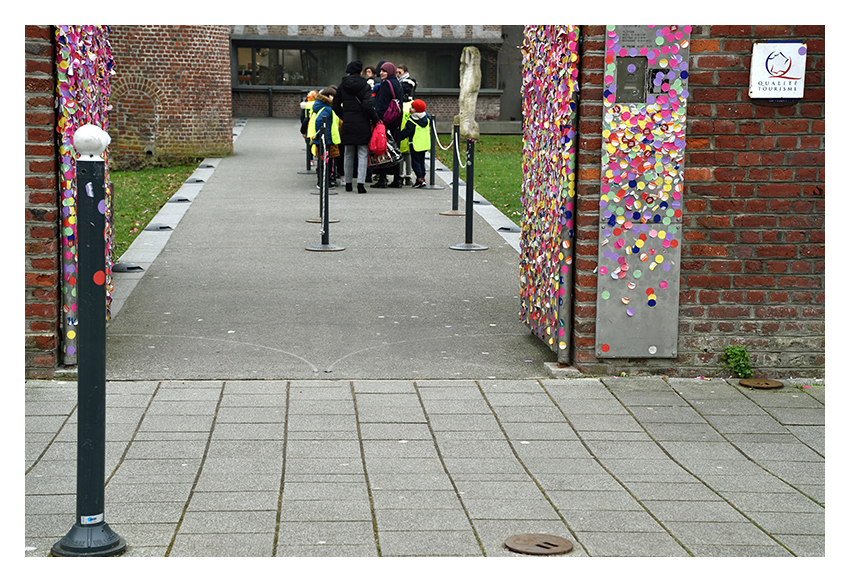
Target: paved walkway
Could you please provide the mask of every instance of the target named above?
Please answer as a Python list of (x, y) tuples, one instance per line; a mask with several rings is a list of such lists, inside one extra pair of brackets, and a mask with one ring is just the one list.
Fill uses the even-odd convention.
[[(573, 551), (557, 556), (824, 556), (825, 550), (825, 383), (795, 378), (777, 390), (753, 390), (719, 378), (549, 378), (542, 367), (549, 350), (515, 324), (515, 247), (479, 215), (475, 235), (491, 248), (480, 253), (445, 250), (464, 236), (460, 219), (440, 216), (451, 190), (380, 192), (359, 197), (340, 191), (330, 203), (341, 211), (332, 242), (346, 246), (340, 253), (308, 253), (303, 246), (319, 242), (316, 226), (303, 226), (313, 177), (296, 174), (303, 146), (281, 137), (297, 131), (295, 120), (250, 119), (237, 140), (235, 156), (215, 162), (187, 203), (167, 203), (165, 212), (179, 211), (170, 234), (148, 233), (129, 256), (146, 270), (117, 282), (109, 335), (106, 453), (106, 522), (128, 542), (125, 556), (511, 556), (543, 560), (505, 549), (505, 540), (517, 534), (549, 534), (571, 541)], [(26, 556), (44, 556), (69, 530), (75, 517), (76, 382), (27, 382), (26, 393)], [(251, 156), (280, 147), (280, 187), (272, 193)], [(318, 312), (305, 309), (330, 279), (350, 290)], [(380, 232), (366, 219), (414, 212), (417, 220)], [(282, 241), (258, 251), (251, 229)], [(426, 223), (425, 230), (399, 244), (414, 222)], [(314, 280), (304, 280), (314, 263), (320, 261)], [(271, 212), (285, 227), (264, 222)], [(362, 305), (369, 291), (368, 274), (375, 300)], [(430, 227), (439, 241), (423, 242)], [(409, 264), (415, 255), (429, 270)], [(461, 228), (453, 239), (442, 228)], [(343, 228), (356, 215), (358, 227)], [(477, 280), (466, 287), (464, 272)], [(313, 337), (328, 334), (331, 344)]]

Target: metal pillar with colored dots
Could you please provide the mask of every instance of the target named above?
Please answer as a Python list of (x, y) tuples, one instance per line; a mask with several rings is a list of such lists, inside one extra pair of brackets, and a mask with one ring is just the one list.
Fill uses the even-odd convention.
[(606, 29), (606, 46), (604, 79), (600, 202), (598, 238), (596, 334), (596, 358), (676, 358), (678, 342), (678, 310), (683, 200), (689, 42), (691, 29), (690, 25), (624, 26), (608, 25)]
[(523, 214), (521, 223), (520, 260), (520, 318), (557, 356), (558, 363), (569, 363), (571, 359), (573, 268), (575, 229), (577, 119), (578, 98), (580, 27), (572, 25), (529, 26), (524, 28), (523, 59)]
[(104, 161), (100, 156), (110, 141), (107, 133), (95, 126), (85, 124), (74, 135), (74, 146), (80, 156), (77, 161), (78, 273), (77, 291), (79, 320), (77, 332), (78, 353), (78, 408), (76, 499), (76, 519), (70, 531), (52, 547), (51, 554), (55, 556), (79, 557), (84, 556), (113, 556), (126, 550), (126, 541), (111, 530), (105, 519), (104, 502), (105, 484), (106, 340), (106, 214)]

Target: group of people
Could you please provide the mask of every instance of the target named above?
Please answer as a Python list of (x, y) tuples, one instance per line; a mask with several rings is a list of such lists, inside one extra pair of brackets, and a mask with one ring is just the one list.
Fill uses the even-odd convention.
[[(302, 125), (302, 133), (316, 147), (321, 141), (320, 128), (325, 127), (325, 141), (331, 161), (331, 186), (335, 185), (340, 176), (344, 177), (346, 191), (353, 191), (353, 180), (356, 175), (357, 193), (366, 193), (367, 180), (372, 188), (400, 188), (406, 184), (418, 189), (425, 186), (425, 153), (431, 149), (431, 117), (424, 101), (415, 98), (416, 82), (411, 78), (405, 65), (396, 66), (387, 61), (380, 61), (376, 69), (370, 66), (363, 67), (362, 62), (355, 60), (348, 64), (345, 71), (346, 75), (338, 85), (331, 85), (318, 92), (311, 92), (302, 106), (307, 114)], [(369, 145), (374, 129), (379, 122), (384, 122), (386, 133), (392, 137), (402, 153), (402, 161), (391, 167), (369, 168)], [(394, 99), (403, 113), (397, 121), (384, 118)], [(411, 168), (415, 177), (415, 182), (410, 179)], [(378, 178), (373, 185), (373, 174)]]

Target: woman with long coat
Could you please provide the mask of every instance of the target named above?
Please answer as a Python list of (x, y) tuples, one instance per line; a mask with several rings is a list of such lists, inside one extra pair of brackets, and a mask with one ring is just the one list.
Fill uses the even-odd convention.
[[(404, 97), (404, 92), (396, 76), (396, 67), (390, 62), (382, 62), (379, 73), (381, 82), (375, 95), (375, 108), (378, 118), (382, 119), (392, 99), (398, 99), (400, 104)], [(397, 188), (402, 188), (402, 181), (400, 177), (400, 168), (398, 164), (390, 169), (382, 170), (378, 183), (371, 186), (377, 188), (384, 188), (388, 187)], [(400, 144), (401, 119), (400, 118), (392, 124), (385, 124), (387, 133), (392, 135), (396, 144)], [(387, 184), (387, 175), (393, 175), (393, 183)]]
[(361, 61), (352, 61), (346, 68), (347, 76), (343, 78), (339, 85), (332, 106), (333, 110), (342, 121), (340, 138), (345, 150), (344, 159), (344, 171), (346, 191), (352, 191), (352, 178), (354, 174), (355, 155), (357, 159), (357, 175), (358, 193), (366, 193), (365, 184), (370, 139), (373, 126), (378, 120), (371, 94), (371, 87), (361, 75), (362, 65)]

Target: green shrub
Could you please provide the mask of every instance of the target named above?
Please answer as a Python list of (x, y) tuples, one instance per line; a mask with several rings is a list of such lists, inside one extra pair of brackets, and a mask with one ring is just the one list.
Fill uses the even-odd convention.
[(724, 355), (721, 357), (721, 361), (725, 364), (726, 368), (731, 369), (739, 378), (748, 378), (754, 376), (750, 364), (750, 356), (745, 346), (737, 345), (726, 346)]

